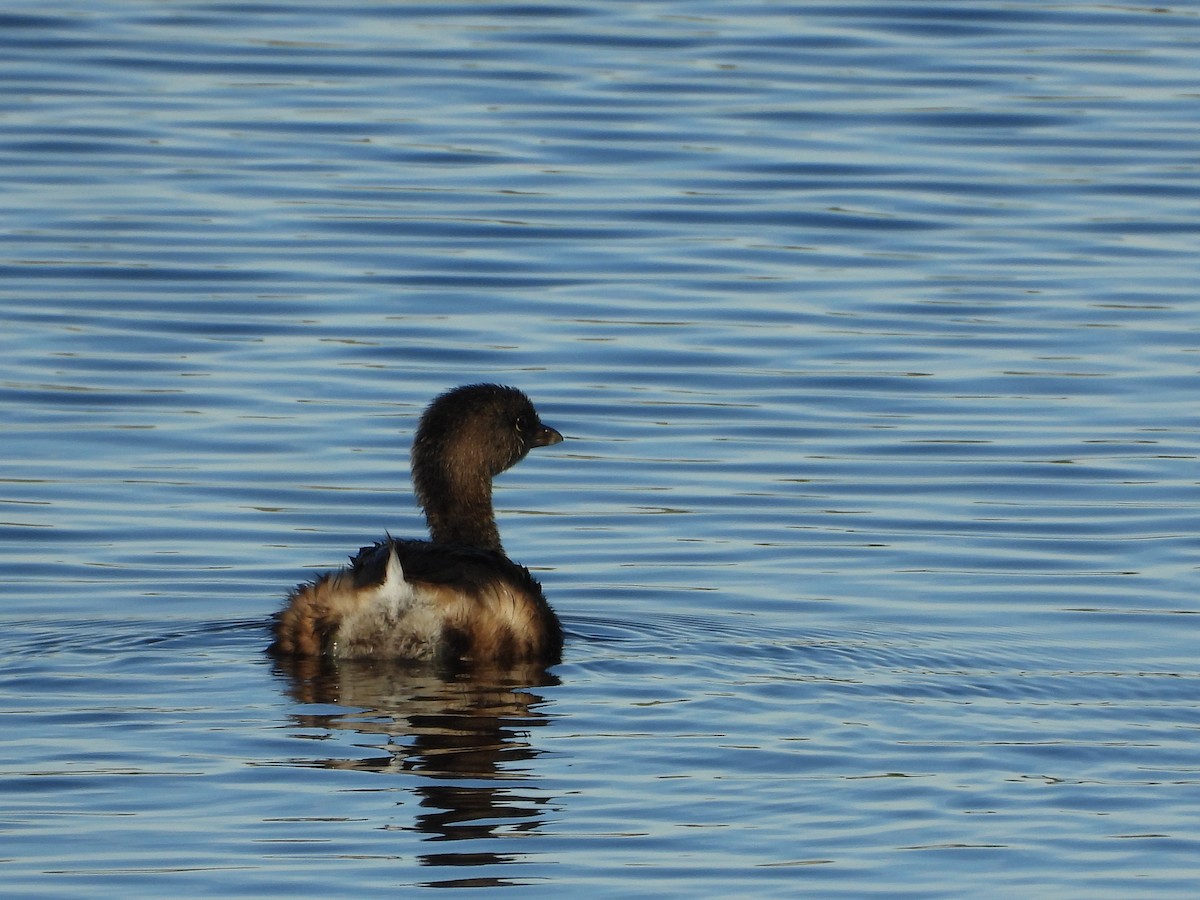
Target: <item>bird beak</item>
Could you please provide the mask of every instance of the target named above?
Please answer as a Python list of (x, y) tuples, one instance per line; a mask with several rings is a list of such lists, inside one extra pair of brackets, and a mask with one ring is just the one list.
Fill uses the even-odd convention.
[(549, 446), (563, 442), (563, 436), (555, 429), (545, 425), (541, 424), (534, 433), (530, 442), (531, 447)]

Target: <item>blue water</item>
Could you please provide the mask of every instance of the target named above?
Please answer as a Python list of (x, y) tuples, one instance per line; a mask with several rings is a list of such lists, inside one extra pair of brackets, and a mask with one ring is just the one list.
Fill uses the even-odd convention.
[[(9, 896), (361, 896), (439, 886), (510, 896), (1194, 896), (1200, 882), (1199, 311), (1200, 11), (1187, 5), (654, 2), (260, 4), (92, 0), (0, 13), (0, 667), (0, 877)], [(445, 387), (486, 378), (523, 387), (567, 441), (534, 454), (496, 484), (501, 530), (511, 555), (534, 568), (569, 632), (561, 666), (451, 678), (392, 665), (349, 665), (321, 674), (266, 658), (266, 622), (288, 588), (383, 534), (421, 535), (406, 455), (416, 416)]]

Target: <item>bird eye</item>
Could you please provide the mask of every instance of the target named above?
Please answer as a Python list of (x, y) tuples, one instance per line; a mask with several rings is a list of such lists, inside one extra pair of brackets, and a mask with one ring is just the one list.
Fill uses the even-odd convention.
[(531, 420), (528, 416), (522, 415), (515, 420), (515, 427), (518, 433), (525, 434), (531, 430), (532, 426)]

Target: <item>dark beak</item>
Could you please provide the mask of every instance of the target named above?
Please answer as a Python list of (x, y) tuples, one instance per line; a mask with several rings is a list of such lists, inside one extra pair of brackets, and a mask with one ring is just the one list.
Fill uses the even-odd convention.
[(532, 436), (530, 443), (531, 447), (549, 446), (563, 442), (563, 436), (555, 429), (540, 423)]

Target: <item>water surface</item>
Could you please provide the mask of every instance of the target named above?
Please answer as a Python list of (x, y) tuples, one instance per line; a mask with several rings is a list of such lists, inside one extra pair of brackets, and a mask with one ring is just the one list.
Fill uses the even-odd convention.
[[(0, 15), (1, 231), (0, 687), (3, 881), (13, 896), (352, 896), (430, 886), (594, 896), (955, 896), (983, 894), (1191, 897), (1200, 878), (1200, 671), (1197, 667), (1197, 237), (1200, 21), (1192, 7), (958, 3), (935, 4), (577, 3), (540, 4), (68, 3)], [(422, 533), (407, 481), (407, 445), (423, 404), (447, 386), (482, 379), (520, 385), (568, 440), (531, 456), (496, 484), (505, 547), (540, 576), (569, 633), (564, 663), (548, 671), (486, 671), (458, 677), (394, 665), (280, 666), (265, 656), (266, 622), (287, 589), (383, 533)]]

